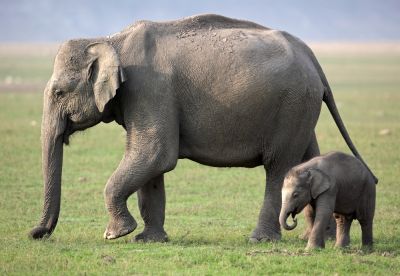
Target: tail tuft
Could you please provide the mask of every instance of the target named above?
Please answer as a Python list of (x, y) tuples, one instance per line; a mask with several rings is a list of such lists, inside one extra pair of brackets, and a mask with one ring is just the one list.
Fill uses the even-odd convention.
[(50, 230), (45, 227), (41, 226), (37, 226), (30, 231), (29, 236), (30, 238), (35, 239), (41, 239), (47, 237), (50, 233), (49, 234)]

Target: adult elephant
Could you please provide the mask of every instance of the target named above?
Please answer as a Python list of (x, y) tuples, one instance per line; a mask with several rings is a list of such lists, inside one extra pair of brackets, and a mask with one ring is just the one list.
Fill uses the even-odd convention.
[(44, 207), (40, 224), (29, 233), (35, 239), (50, 235), (54, 229), (59, 215), (63, 148), (71, 134), (103, 122), (115, 121), (124, 127), (127, 134), (126, 151), (118, 167), (109, 179), (104, 190), (105, 201), (110, 220), (103, 237), (110, 239), (121, 237), (133, 231), (138, 225), (127, 209), (126, 201), (132, 193), (137, 192), (140, 212), (145, 224), (144, 231), (135, 239), (162, 241), (168, 239), (163, 227), (165, 214), (165, 195), (163, 174), (175, 168), (178, 158), (187, 158), (206, 165), (222, 167), (252, 167), (263, 165), (268, 173), (265, 197), (257, 226), (251, 235), (252, 240), (280, 240), (279, 212), (281, 207), (281, 186), (284, 175), (292, 166), (319, 153), (314, 130), (320, 111), (322, 100), (326, 102), (351, 149), (356, 153), (337, 112), (328, 84), (312, 52), (303, 42), (287, 33), (270, 29), (250, 22), (236, 20), (216, 15), (202, 15), (164, 23), (141, 21), (110, 37), (72, 40), (62, 44), (55, 59), (54, 70), (44, 92), (44, 106), (42, 126), (42, 143), (44, 186)]

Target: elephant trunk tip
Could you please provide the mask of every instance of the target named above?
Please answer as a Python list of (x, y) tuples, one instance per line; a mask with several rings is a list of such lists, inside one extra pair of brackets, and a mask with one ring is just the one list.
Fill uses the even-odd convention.
[(288, 213), (282, 221), (281, 219), (281, 226), (286, 230), (290, 230), (288, 231), (295, 229), (297, 226), (297, 218), (296, 218), (294, 213), (292, 213), (293, 224), (291, 225), (287, 224), (287, 220), (289, 216), (289, 215)]
[(293, 224), (291, 225), (287, 225), (286, 231), (287, 230), (292, 230), (296, 228), (297, 226), (297, 218), (293, 217)]
[(50, 230), (43, 226), (38, 226), (36, 227), (35, 227), (30, 231), (29, 236), (31, 239), (35, 239), (35, 240), (44, 238), (50, 235)]

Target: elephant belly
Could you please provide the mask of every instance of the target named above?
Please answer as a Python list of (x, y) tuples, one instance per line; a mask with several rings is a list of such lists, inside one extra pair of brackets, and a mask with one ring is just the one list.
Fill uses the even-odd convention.
[(221, 145), (217, 143), (202, 146), (202, 142), (195, 145), (193, 142), (188, 144), (185, 140), (181, 140), (180, 145), (179, 156), (180, 160), (186, 158), (205, 165), (219, 167), (255, 167), (263, 164), (262, 159), (262, 153), (258, 151), (252, 146), (240, 145), (234, 146), (234, 144), (228, 145)]
[(247, 167), (252, 168), (263, 164), (262, 159), (262, 154), (258, 154), (250, 152), (228, 149), (221, 150), (221, 148), (194, 148), (181, 143), (181, 146), (179, 154), (179, 158), (182, 159), (186, 158), (205, 165), (217, 167)]
[[(265, 146), (270, 144), (276, 130), (273, 122), (274, 114), (277, 110), (262, 100), (262, 97), (258, 97), (260, 102), (252, 100), (247, 103), (245, 98), (235, 104), (232, 100), (228, 106), (222, 105), (202, 105), (191, 108), (187, 105), (184, 109), (185, 116), (181, 117), (180, 132), (180, 141), (179, 158), (187, 158), (206, 165), (221, 167), (254, 167), (263, 164), (263, 159)], [(269, 112), (265, 109), (271, 109)]]

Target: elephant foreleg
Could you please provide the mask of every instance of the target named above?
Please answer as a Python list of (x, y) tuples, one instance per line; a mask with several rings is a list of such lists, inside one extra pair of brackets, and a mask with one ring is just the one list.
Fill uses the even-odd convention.
[[(143, 155), (131, 156), (130, 154), (126, 154), (116, 170), (108, 181), (104, 191), (106, 207), (110, 216), (110, 220), (108, 225), (104, 234), (104, 238), (109, 239), (114, 239), (128, 234), (137, 228), (137, 223), (130, 213), (127, 207), (127, 200), (129, 196), (140, 189), (154, 177), (154, 175), (161, 175), (168, 169), (164, 169), (158, 164), (163, 164), (163, 158), (155, 158), (150, 161)], [(161, 192), (159, 195), (164, 196)]]
[(138, 174), (134, 174), (134, 165), (130, 160), (130, 158), (125, 155), (118, 167), (108, 181), (104, 190), (104, 194), (106, 207), (110, 216), (110, 220), (104, 234), (104, 239), (114, 239), (128, 234), (135, 230), (137, 226), (137, 223), (130, 213), (127, 207), (127, 200), (131, 194), (138, 190), (147, 181), (146, 176), (147, 174), (140, 173)]
[[(313, 208), (308, 204), (304, 209), (303, 214), (305, 218), (306, 224), (306, 229), (302, 235), (300, 235), (300, 239), (308, 240), (310, 234), (313, 226), (315, 215)], [(305, 162), (315, 157), (320, 155), (320, 152), (318, 142), (316, 138), (315, 132), (313, 132), (311, 140), (303, 157), (301, 162)], [(329, 222), (325, 233), (325, 237), (329, 239), (334, 239), (336, 236), (336, 223), (334, 218), (332, 217)]]
[(316, 202), (315, 211), (315, 215), (314, 224), (309, 237), (306, 249), (321, 248), (325, 248), (325, 231), (328, 225), (330, 220), (333, 216), (333, 212), (335, 204), (335, 199), (330, 195), (324, 194), (320, 195)]
[[(306, 229), (302, 235), (300, 235), (300, 239), (308, 240), (310, 234), (313, 226), (314, 220), (315, 215), (312, 206), (308, 205), (304, 208), (303, 214), (305, 218), (306, 224)], [(302, 159), (302, 162), (305, 162), (321, 154), (320, 153), (320, 152), (318, 143), (316, 138), (315, 131), (314, 131), (312, 135), (311, 140)]]
[(143, 232), (137, 235), (134, 239), (136, 241), (141, 241), (146, 242), (150, 241), (155, 242), (166, 242), (168, 239), (167, 233), (164, 231), (165, 209), (165, 203), (166, 201), (164, 183), (164, 174), (154, 178), (141, 188), (137, 191), (139, 209), (145, 225)]
[(310, 234), (314, 223), (314, 217), (315, 219), (314, 211), (311, 205), (308, 204), (305, 208), (304, 207), (303, 214), (305, 219), (306, 225), (306, 229), (299, 237), (299, 238), (304, 240), (308, 240)]

